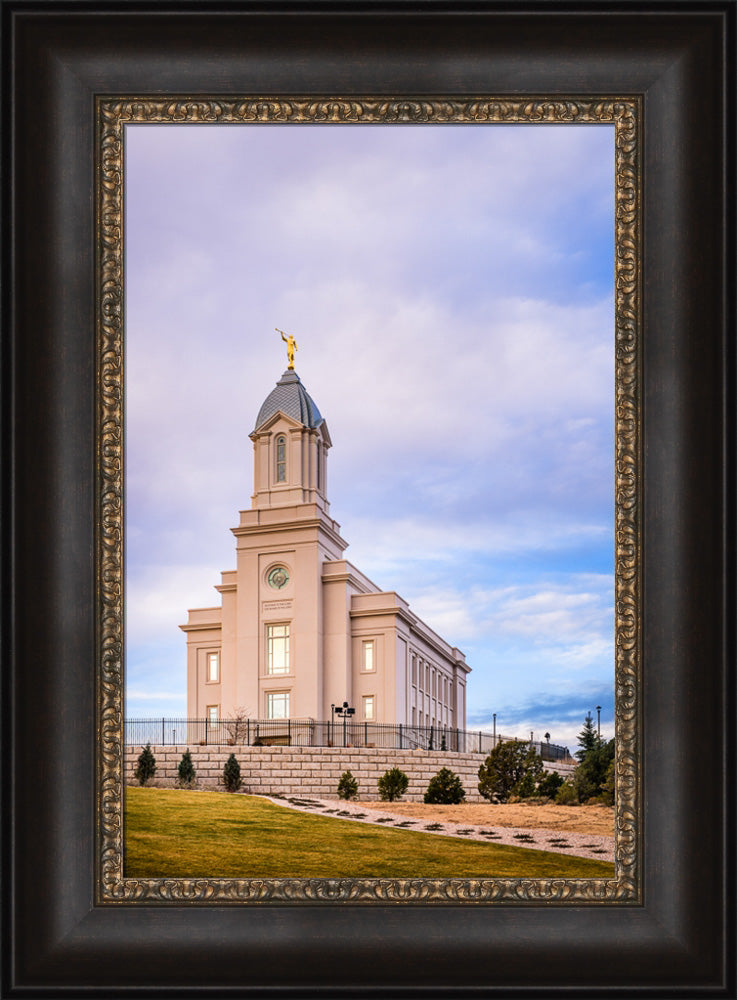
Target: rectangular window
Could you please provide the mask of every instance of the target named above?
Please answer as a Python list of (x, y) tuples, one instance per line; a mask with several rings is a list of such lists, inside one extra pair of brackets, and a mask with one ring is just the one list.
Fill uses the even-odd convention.
[(278, 436), (276, 444), (276, 482), (286, 482), (286, 440), (284, 436)]
[(289, 704), (290, 697), (288, 692), (269, 692), (267, 695), (267, 719), (285, 719), (289, 718), (290, 705)]
[(219, 654), (216, 652), (207, 653), (207, 682), (217, 682), (219, 678)]
[(375, 716), (375, 697), (372, 695), (363, 696), (363, 718), (368, 721), (374, 720)]
[(362, 642), (362, 669), (366, 671), (374, 671), (374, 640), (368, 640)]
[(289, 624), (284, 624), (267, 626), (267, 661), (269, 674), (285, 674), (289, 672)]
[(216, 723), (218, 720), (218, 705), (208, 705), (207, 708), (207, 716), (208, 722), (212, 723)]

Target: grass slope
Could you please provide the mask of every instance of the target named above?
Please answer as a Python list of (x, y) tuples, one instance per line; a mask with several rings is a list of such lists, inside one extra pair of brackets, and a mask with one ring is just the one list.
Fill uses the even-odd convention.
[(613, 863), (570, 857), (544, 851), (477, 842), (407, 830), (392, 829), (299, 812), (250, 796), (209, 792), (132, 787), (125, 788), (124, 833), (124, 876), (129, 877), (159, 877), (306, 878), (325, 877), (440, 878), (463, 877), (614, 877)]

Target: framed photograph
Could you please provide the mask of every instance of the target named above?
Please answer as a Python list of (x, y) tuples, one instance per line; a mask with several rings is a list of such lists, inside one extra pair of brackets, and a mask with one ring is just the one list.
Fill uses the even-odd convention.
[[(5, 207), (9, 231), (6, 361), (8, 518), (4, 546), (10, 607), (4, 802), (12, 891), (6, 924), (4, 992), (121, 994), (130, 990), (302, 995), (489, 994), (533, 988), (543, 996), (573, 986), (586, 991), (728, 995), (734, 984), (727, 857), (733, 814), (724, 765), (733, 663), (733, 407), (729, 274), (734, 212), (725, 187), (734, 135), (733, 69), (722, 48), (735, 14), (733, 3), (617, 13), (603, 3), (570, 12), (483, 9), (256, 7), (126, 12), (102, 3), (81, 13), (62, 2), (47, 12), (8, 2), (2, 10), (13, 53), (5, 78), (13, 126)], [(124, 257), (126, 226), (126, 179), (135, 167), (132, 137), (178, 128), (190, 136), (248, 128), (283, 136), (293, 128), (371, 135), (500, 128), (564, 130), (572, 127), (610, 130), (616, 261), (613, 297), (616, 451), (616, 863), (613, 877), (368, 877), (337, 872), (317, 877), (130, 876), (124, 864), (124, 544), (123, 414), (124, 304), (133, 261)], [(296, 569), (283, 557), (264, 564), (267, 660), (280, 680), (257, 691), (257, 715), (287, 719), (288, 587)], [(337, 566), (337, 529), (328, 527), (324, 463), (330, 442), (315, 412), (284, 428), (284, 466), (321, 440), (304, 483)], [(161, 409), (172, 422), (181, 372), (174, 338), (151, 353)], [(254, 509), (261, 520), (274, 508), (274, 490), (296, 488), (274, 454), (275, 488), (256, 477)], [(173, 306), (193, 301), (181, 283), (191, 272), (172, 261), (165, 328), (185, 330)], [(181, 198), (181, 214), (208, 202), (186, 199), (176, 162), (159, 159), (161, 194)], [(426, 225), (437, 234), (443, 225), (442, 191), (427, 198)], [(437, 689), (430, 739), (453, 730)], [(571, 362), (561, 341), (551, 377), (562, 393)], [(356, 685), (366, 735), (379, 705)], [(266, 412), (243, 442), (243, 463), (272, 417)], [(376, 639), (353, 635), (371, 673)], [(288, 285), (294, 270), (285, 252), (273, 270)], [(368, 600), (374, 593), (353, 566), (347, 573)], [(291, 386), (295, 343), (290, 330), (285, 339)], [(206, 718), (215, 725), (220, 704), (203, 702)], [(218, 212), (238, 209), (223, 187)], [(225, 646), (208, 679), (219, 684)], [(238, 545), (253, 528), (242, 513)], [(538, 191), (537, 212), (552, 208)], [(217, 184), (206, 169), (200, 183)]]
[[(125, 672), (116, 655), (104, 658), (106, 741), (120, 744), (121, 676), (128, 678), (123, 758), (104, 779), (103, 838), (110, 836), (100, 898), (156, 896), (177, 877), (196, 881), (207, 898), (268, 903), (324, 894), (352, 901), (464, 902), (473, 875), (473, 897), (635, 902), (638, 898), (636, 733), (631, 710), (638, 704), (638, 498), (640, 109), (637, 100), (532, 102), (439, 98), (392, 101), (360, 96), (356, 99), (258, 99), (166, 102), (99, 101), (100, 218), (107, 242), (100, 273), (100, 364), (108, 439), (99, 493), (114, 500), (102, 521), (122, 524), (120, 553), (102, 552), (101, 578), (116, 574), (126, 551), (124, 615), (115, 594), (104, 614), (103, 650), (125, 649)], [(517, 796), (510, 786), (479, 792), (479, 766), (513, 751), (529, 764), (528, 797), (533, 799), (544, 757), (558, 782), (573, 774), (578, 735), (589, 724), (599, 763), (583, 795), (600, 801), (575, 833), (568, 807), (538, 808), (534, 832), (526, 809), (488, 807), (488, 798)], [(155, 847), (148, 808), (236, 808), (201, 791), (218, 787), (230, 756), (237, 789), (278, 798), (281, 808), (244, 799), (250, 836), (213, 858), (210, 820), (200, 831), (209, 845), (202, 860), (191, 847), (200, 834), (167, 817)], [(377, 782), (398, 767), (416, 804), (443, 766), (460, 780), (466, 802), (447, 816), (436, 808), (392, 816), (378, 802)], [(278, 850), (250, 828), (259, 807), (271, 841), (277, 813), (291, 806), (333, 819), (295, 829)], [(354, 808), (336, 799), (341, 774), (350, 774), (361, 800)], [(159, 789), (140, 789), (132, 771), (143, 752)], [(299, 339), (265, 325), (273, 312), (301, 325)], [(178, 792), (178, 764), (186, 753), (195, 773)], [(447, 836), (458, 827), (472, 847), (449, 852)], [(372, 799), (385, 832), (367, 841)], [(618, 712), (615, 761), (614, 676), (629, 710)], [(214, 573), (213, 553), (236, 569)], [(126, 825), (119, 791), (126, 784)]]

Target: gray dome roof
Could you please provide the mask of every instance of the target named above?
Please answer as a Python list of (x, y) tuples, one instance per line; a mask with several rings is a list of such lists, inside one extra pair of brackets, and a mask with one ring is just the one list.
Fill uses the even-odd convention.
[(299, 377), (294, 370), (286, 370), (276, 385), (267, 397), (260, 408), (255, 424), (254, 431), (258, 429), (276, 413), (280, 411), (298, 421), (306, 427), (314, 428), (323, 422), (320, 412), (300, 381)]

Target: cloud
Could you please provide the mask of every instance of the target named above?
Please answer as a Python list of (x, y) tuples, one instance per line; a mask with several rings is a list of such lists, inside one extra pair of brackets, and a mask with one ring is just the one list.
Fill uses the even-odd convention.
[[(601, 705), (601, 734), (603, 739), (611, 739), (614, 735), (614, 697), (612, 684), (592, 681), (587, 685), (576, 687), (566, 676), (560, 676), (558, 691), (539, 689), (516, 703), (495, 705), (497, 729), (498, 734), (528, 738), (532, 730), (535, 740), (543, 739), (545, 731), (551, 733), (551, 742), (568, 747), (574, 753), (578, 746), (578, 735), (582, 730), (585, 717), (590, 711), (595, 724), (597, 720), (596, 706)], [(492, 729), (494, 724), (492, 711), (479, 709), (469, 717), (469, 728)]]
[(178, 639), (181, 644), (181, 659), (184, 660), (184, 638), (178, 626), (187, 622), (187, 610), (191, 607), (211, 607), (220, 605), (220, 596), (213, 588), (220, 580), (220, 575), (212, 565), (198, 564), (176, 565), (156, 565), (134, 570), (128, 575), (126, 601), (126, 627), (129, 640), (137, 645), (146, 640), (154, 644), (169, 635)]
[[(442, 634), (449, 637), (455, 644), (468, 643), (475, 647), (485, 640), (516, 647), (523, 646), (528, 652), (530, 673), (536, 677), (561, 670), (569, 677), (600, 662), (610, 660), (613, 668), (613, 597), (610, 577), (573, 576), (563, 584), (555, 584), (541, 579), (530, 583), (486, 589), (476, 586), (420, 589), (411, 602), (412, 609)], [(512, 684), (519, 690), (519, 678), (515, 677)], [(491, 671), (496, 668), (492, 660)]]
[(150, 691), (145, 689), (135, 688), (130, 688), (127, 694), (130, 701), (175, 701), (181, 698), (181, 691), (177, 689), (162, 691)]
[(519, 703), (540, 687), (545, 670), (580, 685), (611, 676), (611, 572), (613, 545), (613, 131), (610, 127), (280, 128), (130, 126), (126, 132), (126, 504), (128, 676), (132, 694), (175, 692), (184, 679), (184, 638), (177, 628), (191, 606), (217, 604), (219, 571), (235, 566), (233, 527), (253, 490), (250, 433), (258, 408), (286, 364), (275, 325), (294, 333), (298, 342), (297, 369), (327, 420), (333, 440), (328, 480), (332, 509), (351, 545), (347, 555), (380, 586), (398, 590), (431, 625), (474, 655), (468, 705), (499, 704), (515, 686)]

